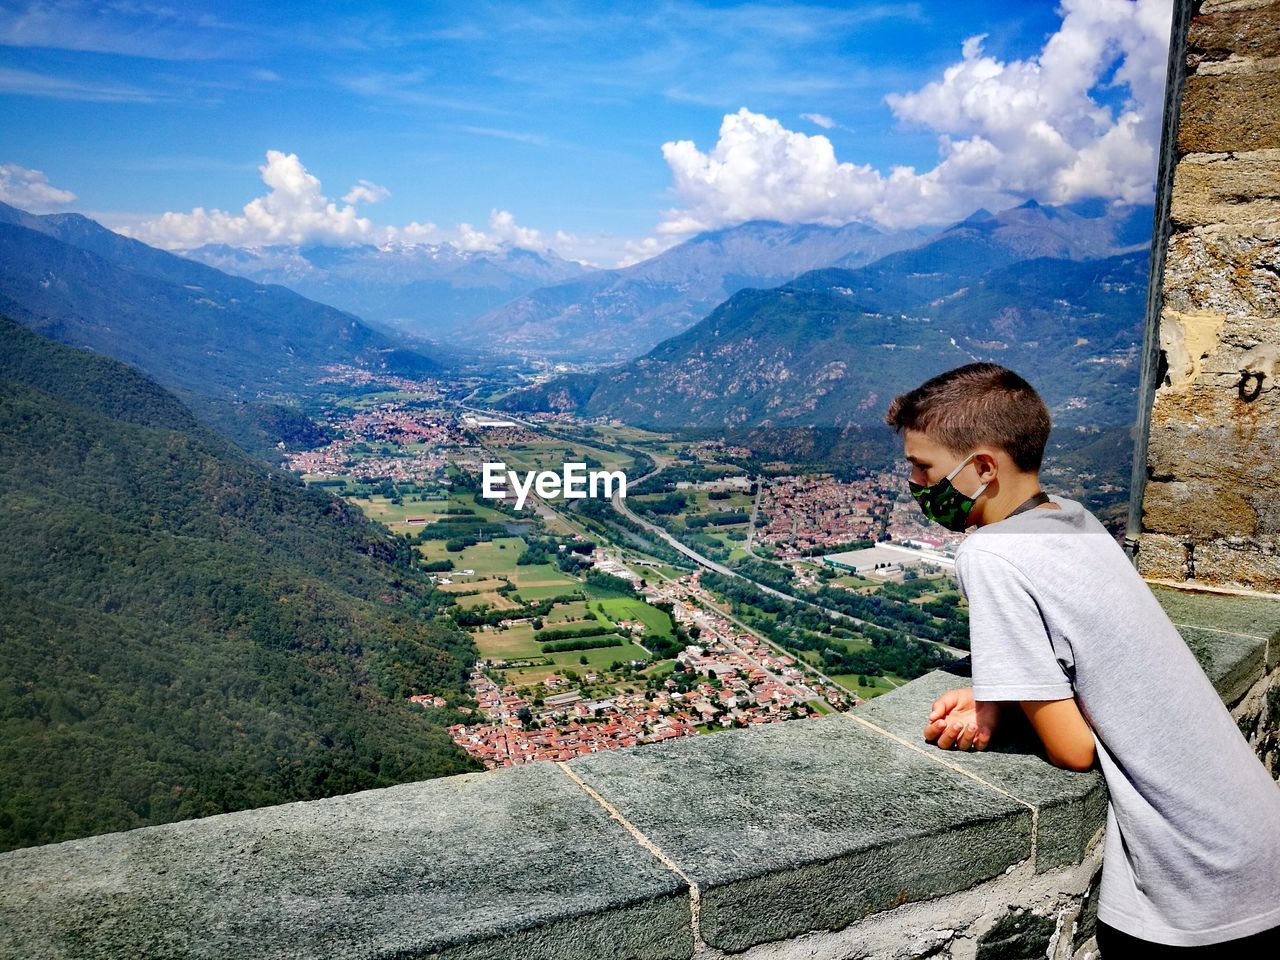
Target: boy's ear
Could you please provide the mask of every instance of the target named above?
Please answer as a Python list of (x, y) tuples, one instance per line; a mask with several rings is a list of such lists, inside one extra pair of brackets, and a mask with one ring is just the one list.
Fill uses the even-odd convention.
[(989, 482), (994, 479), (998, 473), (998, 460), (994, 452), (986, 449), (981, 449), (972, 457), (975, 468), (980, 478), (985, 482)]

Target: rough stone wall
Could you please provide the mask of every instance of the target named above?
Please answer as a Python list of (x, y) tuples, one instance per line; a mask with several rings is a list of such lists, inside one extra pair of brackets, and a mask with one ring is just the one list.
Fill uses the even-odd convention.
[(1003, 876), (973, 888), (938, 899), (915, 903), (864, 920), (838, 931), (816, 931), (797, 938), (760, 945), (738, 955), (703, 949), (692, 960), (934, 960), (1097, 960), (1096, 913), (1102, 849), (1101, 831), (1082, 863), (1037, 874), (1028, 862), (1010, 867)]
[(1274, 669), (1276, 660), (1280, 659), (1280, 653), (1275, 648), (1280, 646), (1280, 637), (1271, 641), (1268, 650), (1268, 666), (1271, 671), (1258, 679), (1231, 711), (1239, 729), (1273, 777), (1280, 779), (1280, 669)]
[(1151, 416), (1138, 570), (1149, 579), (1236, 590), (1280, 592), (1280, 307), (1280, 0), (1204, 0), (1193, 4), (1186, 51), (1187, 72), (1181, 98), (1159, 326), (1160, 353)]

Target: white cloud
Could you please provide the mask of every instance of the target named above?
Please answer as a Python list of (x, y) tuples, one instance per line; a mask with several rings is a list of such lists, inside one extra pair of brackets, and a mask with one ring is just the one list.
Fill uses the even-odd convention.
[(22, 69), (3, 67), (0, 71), (0, 92), (19, 95), (78, 101), (112, 103), (142, 103), (175, 102), (185, 99), (185, 95), (168, 90), (146, 89), (110, 81), (84, 80)]
[(16, 164), (0, 164), (0, 201), (33, 213), (45, 213), (71, 203), (77, 198), (71, 191), (54, 187), (42, 171), (26, 168)]
[(825, 115), (816, 113), (801, 113), (801, 118), (807, 120), (824, 129), (833, 129), (836, 125), (835, 121), (831, 118)]
[(548, 246), (537, 229), (521, 227), (516, 224), (513, 216), (509, 211), (493, 209), (489, 219), (489, 233), (482, 232), (468, 223), (458, 224), (456, 243), (461, 249), (471, 251), (486, 251), (495, 250), (504, 245), (538, 251), (546, 250)]
[(754, 219), (774, 219), (790, 222), (844, 222), (858, 217), (875, 204), (881, 194), (882, 177), (870, 167), (837, 162), (832, 144), (825, 136), (810, 136), (788, 130), (778, 121), (743, 108), (724, 117), (715, 148), (704, 154), (690, 141), (667, 142), (661, 150), (672, 171), (674, 192), (689, 204), (685, 209), (668, 210), (659, 231), (668, 234), (685, 234)]
[(395, 239), (406, 242), (423, 243), (437, 243), (443, 239), (443, 231), (433, 222), (421, 223), (415, 221), (399, 228), (388, 228), (392, 233), (391, 239)]
[[(1003, 62), (983, 52), (984, 35), (971, 37), (962, 44), (961, 60), (946, 69), (941, 78), (912, 92), (888, 96), (887, 102), (899, 120), (937, 133), (940, 162), (927, 172), (896, 166), (886, 174), (869, 166), (838, 161), (830, 140), (786, 129), (779, 121), (743, 108), (724, 117), (715, 146), (703, 153), (690, 141), (668, 142), (662, 148), (673, 177), (672, 189), (683, 205), (666, 212), (658, 231), (675, 236), (755, 219), (835, 223), (861, 219), (895, 227), (945, 221), (968, 213), (978, 206), (1003, 206), (1030, 196), (1052, 203), (1097, 196), (1131, 203), (1150, 199), (1155, 169), (1171, 9), (1171, 0), (1062, 0), (1063, 23), (1033, 58)], [(1115, 109), (1097, 98), (1102, 85), (1124, 91), (1123, 102)], [(806, 113), (803, 118), (825, 127), (830, 118)]]
[(352, 204), (363, 202), (372, 204), (387, 199), (391, 194), (390, 190), (382, 186), (373, 183), (365, 179), (361, 179), (342, 197), (343, 203)]
[(666, 236), (658, 238), (649, 236), (638, 240), (627, 240), (623, 244), (624, 255), (617, 259), (616, 267), (623, 268), (652, 258), (678, 244), (684, 238), (677, 236)]
[[(492, 251), (508, 246), (544, 252), (550, 247), (540, 230), (519, 225), (510, 211), (493, 209), (484, 230), (463, 222), (450, 232), (430, 222), (411, 222), (403, 226), (377, 226), (369, 219), (358, 215), (355, 204), (380, 202), (392, 194), (389, 189), (363, 178), (342, 196), (341, 206), (324, 195), (320, 181), (308, 171), (297, 156), (270, 149), (259, 171), (268, 193), (249, 201), (238, 214), (198, 206), (188, 213), (167, 212), (158, 217), (116, 225), (120, 231), (148, 243), (170, 249), (190, 249), (214, 242), (244, 247), (283, 244), (323, 243), (341, 245), (395, 241), (409, 243), (450, 243), (466, 251)], [(555, 241), (567, 247), (576, 243), (573, 236), (558, 230)]]
[(192, 248), (209, 243), (222, 243), (240, 246), (321, 242), (341, 244), (372, 241), (375, 233), (372, 221), (358, 216), (350, 201), (340, 207), (322, 194), (320, 181), (308, 172), (296, 155), (270, 150), (259, 170), (269, 192), (246, 203), (240, 215), (197, 207), (189, 213), (168, 212), (156, 219), (141, 224), (127, 231), (136, 238), (158, 246), (173, 248)]

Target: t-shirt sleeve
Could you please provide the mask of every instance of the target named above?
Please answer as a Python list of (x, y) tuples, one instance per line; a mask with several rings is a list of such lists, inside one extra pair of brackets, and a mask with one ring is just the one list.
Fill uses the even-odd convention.
[(975, 699), (989, 701), (1020, 700), (1054, 700), (1070, 698), (1074, 692), (1068, 675), (1056, 656), (1045, 622), (1027, 579), (1013, 564), (999, 555), (987, 551), (971, 550), (956, 556), (956, 571), (969, 605), (973, 695)]

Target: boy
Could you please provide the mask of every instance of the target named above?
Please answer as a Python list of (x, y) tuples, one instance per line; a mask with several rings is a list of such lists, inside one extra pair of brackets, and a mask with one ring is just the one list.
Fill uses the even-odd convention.
[(908, 486), (928, 517), (956, 531), (977, 527), (956, 552), (956, 576), (970, 609), (972, 689), (952, 690), (935, 702), (923, 736), (943, 749), (984, 750), (1003, 713), (1022, 709), (1053, 763), (1077, 771), (1099, 762), (1110, 792), (1098, 913), (1098, 944), (1105, 960), (1146, 956), (1280, 957), (1280, 788), (1258, 760), (1161, 606), (1111, 535), (1081, 503), (1041, 492), (1037, 476), (1050, 427), (1049, 413), (1035, 390), (1019, 375), (994, 363), (974, 363), (940, 374), (891, 402), (885, 421), (904, 435), (904, 453), (913, 466)]

